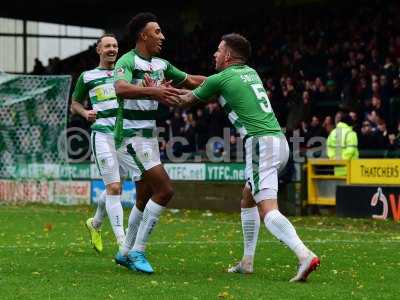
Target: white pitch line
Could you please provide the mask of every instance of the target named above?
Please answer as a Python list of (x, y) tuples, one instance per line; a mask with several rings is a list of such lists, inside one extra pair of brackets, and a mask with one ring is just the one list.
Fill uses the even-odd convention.
[[(221, 244), (241, 244), (244, 242), (240, 240), (229, 241), (223, 240), (217, 241), (219, 240), (215, 241), (175, 241), (171, 242), (163, 241), (150, 242), (149, 245), (178, 245), (176, 246), (185, 245), (198, 245)], [(305, 240), (304, 242), (308, 243), (321, 244), (347, 243), (352, 244), (370, 244), (389, 243), (387, 244), (396, 243), (400, 243), (400, 240), (339, 240)], [(0, 245), (0, 249), (19, 249), (23, 248), (28, 249), (37, 249), (54, 250), (58, 248), (68, 249), (75, 248), (79, 245), (66, 246), (54, 247), (48, 246), (50, 247), (36, 246), (32, 245), (28, 246), (18, 245)], [(264, 244), (277, 244), (281, 242), (275, 240), (263, 240), (258, 242)]]
[[(356, 240), (358, 241), (350, 240), (305, 240), (302, 242), (309, 243), (316, 243), (320, 244), (327, 243), (353, 243), (357, 244), (372, 243), (400, 243), (400, 240)], [(206, 244), (241, 244), (244, 242), (242, 241), (237, 240), (235, 241), (194, 241), (174, 242), (170, 242), (162, 241), (149, 243), (150, 246), (150, 244), (157, 245), (163, 245), (174, 244), (178, 245), (193, 244), (197, 245), (198, 243), (199, 245)], [(262, 241), (258, 241), (258, 243), (263, 243), (267, 244), (272, 243), (280, 244), (282, 242), (275, 240), (264, 240)]]
[[(368, 235), (375, 234), (383, 236), (390, 236), (392, 233), (382, 232), (358, 231), (352, 230), (350, 231), (332, 228), (319, 228), (307, 226), (303, 226), (294, 224), (296, 229), (300, 229), (313, 231), (326, 232), (338, 233), (351, 234)], [(204, 219), (194, 219), (186, 218), (182, 219), (178, 218), (173, 218), (173, 220), (179, 222), (179, 220), (184, 220), (185, 222), (204, 223), (211, 223), (225, 225), (235, 225), (240, 226), (241, 224), (239, 218), (237, 222), (231, 221), (222, 221), (214, 219), (209, 216), (205, 216)], [(40, 211), (49, 212), (56, 212), (62, 214), (67, 213), (65, 214), (75, 213), (73, 214), (80, 213), (85, 213), (87, 212), (72, 210), (66, 210), (62, 211), (55, 208), (54, 209), (50, 208), (41, 208)], [(30, 213), (33, 211), (18, 210), (17, 207), (9, 207), (13, 212), (24, 213)], [(0, 204), (0, 213), (2, 207)]]
[[(324, 232), (341, 233), (353, 234), (368, 235), (372, 234), (385, 235), (390, 235), (389, 233), (385, 232), (376, 232), (360, 231), (356, 231), (352, 230), (352, 231), (343, 230), (332, 228), (318, 228), (307, 226), (296, 226), (296, 224), (293, 224), (296, 229), (302, 229), (307, 230)], [(193, 219), (191, 220), (189, 219), (190, 222), (198, 222), (211, 223), (226, 225), (235, 225), (239, 226), (241, 225), (240, 220), (238, 222), (226, 221), (222, 221), (210, 219), (205, 220)]]

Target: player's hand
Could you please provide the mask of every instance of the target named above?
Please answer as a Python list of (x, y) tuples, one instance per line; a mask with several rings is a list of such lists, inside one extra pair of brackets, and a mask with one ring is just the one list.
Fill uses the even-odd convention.
[(185, 89), (177, 89), (177, 91), (179, 94), (180, 95), (185, 95), (191, 92), (191, 90)]
[(166, 81), (168, 80), (164, 79), (161, 84), (161, 86), (166, 87), (172, 87), (172, 80)]
[(153, 95), (155, 99), (159, 102), (164, 104), (168, 106), (176, 106), (180, 104), (179, 94), (178, 90), (174, 88), (160, 87), (155, 89)]
[(189, 99), (183, 95), (179, 96), (179, 104), (178, 106), (182, 108), (188, 108), (194, 104), (194, 101)]
[(85, 119), (90, 122), (94, 122), (96, 120), (96, 116), (97, 112), (94, 110), (86, 110), (85, 113)]
[(146, 73), (144, 76), (143, 85), (145, 87), (155, 87), (157, 86), (157, 82), (150, 77), (149, 74)]
[(167, 88), (172, 87), (172, 80), (167, 81), (166, 79), (163, 80), (160, 85), (157, 84), (157, 81), (156, 81), (149, 76), (150, 75), (146, 73), (144, 76), (143, 85), (145, 87), (155, 87), (160, 86), (167, 87)]

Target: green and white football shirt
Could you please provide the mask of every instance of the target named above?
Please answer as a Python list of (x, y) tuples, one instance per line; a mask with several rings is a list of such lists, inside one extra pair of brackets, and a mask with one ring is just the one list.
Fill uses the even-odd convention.
[[(160, 85), (164, 79), (172, 80), (175, 85), (183, 82), (187, 79), (187, 74), (181, 71), (172, 65), (168, 61), (155, 57), (148, 59), (142, 57), (135, 49), (123, 55), (117, 62), (115, 69), (115, 81), (119, 80), (123, 80), (136, 85), (142, 85), (144, 79), (144, 75), (147, 74)], [(156, 125), (156, 114), (159, 102), (152, 99), (123, 99), (123, 137), (129, 137), (141, 135), (145, 137), (152, 137)]]
[(80, 76), (77, 82), (72, 96), (75, 101), (82, 102), (89, 96), (93, 109), (97, 111), (96, 120), (94, 124), (91, 127), (93, 131), (97, 131), (109, 134), (113, 134), (118, 110), (118, 104), (114, 86), (113, 69), (95, 68), (95, 69), (83, 72)]
[(232, 65), (216, 74), (209, 77), (197, 88), (193, 92), (194, 96), (202, 101), (206, 101), (213, 96), (219, 96), (218, 101), (227, 113), (231, 122), (243, 137), (257, 136), (276, 135), (283, 134), (270, 104), (268, 97), (261, 80), (256, 71), (246, 65)]

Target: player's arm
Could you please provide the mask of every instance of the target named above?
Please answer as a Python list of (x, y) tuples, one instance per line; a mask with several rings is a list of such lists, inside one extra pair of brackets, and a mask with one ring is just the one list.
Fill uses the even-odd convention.
[(96, 111), (94, 110), (88, 110), (79, 102), (75, 100), (72, 100), (71, 107), (71, 112), (74, 114), (78, 114), (80, 115), (88, 121), (93, 122), (96, 120)]
[(167, 64), (167, 68), (164, 72), (166, 79), (172, 81), (173, 86), (177, 86), (192, 90), (193, 89), (199, 86), (207, 77), (200, 75), (191, 75), (184, 72), (177, 68), (167, 61), (164, 62)]
[(128, 82), (124, 80), (120, 79), (115, 82), (114, 84), (117, 96), (123, 97), (125, 99), (131, 99), (131, 100), (147, 98), (156, 100), (161, 103), (171, 106), (176, 105), (177, 101), (176, 96), (178, 96), (178, 93), (175, 88), (167, 87), (159, 86), (161, 87), (147, 87), (135, 85)]
[(183, 87), (191, 90), (196, 88), (200, 85), (203, 84), (201, 83), (207, 79), (207, 77), (200, 75), (192, 75), (188, 74), (186, 80), (180, 85)]
[(148, 98), (153, 99), (167, 105), (172, 106), (178, 104), (177, 99), (178, 92), (174, 88), (159, 86), (161, 87), (151, 86), (141, 86), (130, 83), (132, 82), (133, 74), (132, 65), (130, 61), (125, 59), (123, 57), (117, 62), (114, 76), (115, 84), (114, 82), (115, 89), (117, 96), (121, 97), (125, 99), (133, 99)]
[(212, 99), (212, 98), (220, 93), (220, 79), (218, 73), (209, 77), (198, 87), (195, 90), (187, 92), (184, 94), (179, 96), (181, 106), (189, 106), (194, 104), (198, 102), (206, 102)]
[(70, 109), (72, 114), (78, 114), (80, 115), (88, 121), (92, 122), (96, 120), (96, 111), (94, 110), (87, 110), (82, 104), (82, 103), (86, 98), (88, 94), (88, 90), (83, 80), (83, 72), (78, 79), (72, 96), (72, 100)]
[(198, 101), (198, 100), (194, 95), (192, 91), (182, 90), (185, 91), (185, 94), (180, 95), (179, 98), (180, 105), (179, 106), (184, 108), (189, 107), (197, 103)]

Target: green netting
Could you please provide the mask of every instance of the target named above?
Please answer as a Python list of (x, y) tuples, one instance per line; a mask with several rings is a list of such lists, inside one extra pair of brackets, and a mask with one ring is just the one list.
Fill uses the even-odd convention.
[[(64, 164), (68, 162), (68, 158), (60, 145), (65, 145), (67, 121), (68, 101), (71, 80), (71, 76), (45, 76), (13, 75), (0, 73), (0, 178), (17, 178), (22, 174), (16, 169), (33, 164)], [(35, 177), (35, 171), (31, 176), (36, 179), (41, 179)]]

